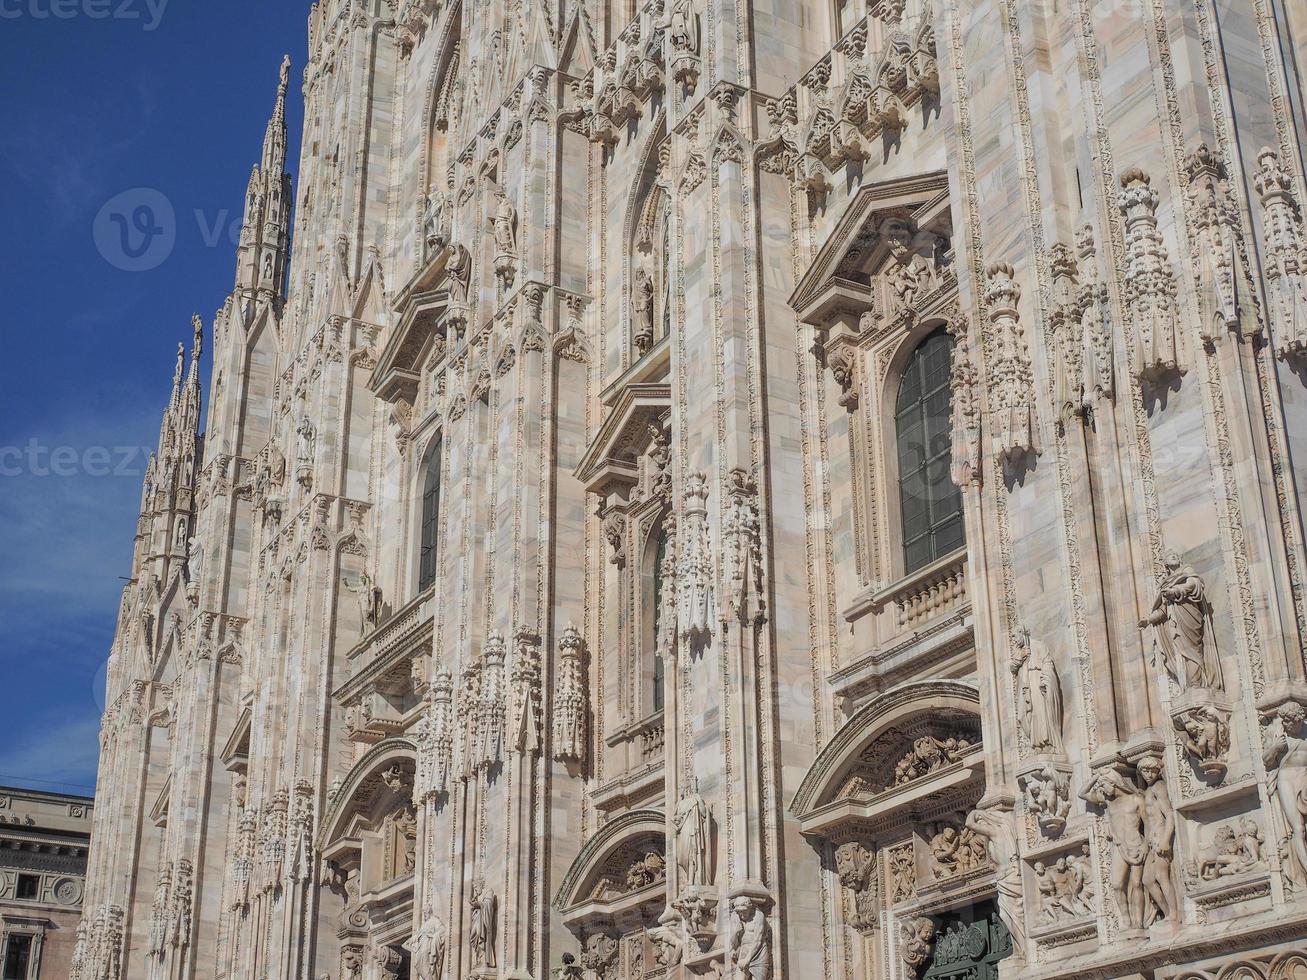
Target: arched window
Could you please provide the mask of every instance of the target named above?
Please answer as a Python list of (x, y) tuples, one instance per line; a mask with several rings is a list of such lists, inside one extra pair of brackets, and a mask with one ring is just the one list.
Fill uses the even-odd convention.
[(960, 492), (950, 477), (952, 446), (950, 379), (953, 339), (942, 327), (927, 337), (913, 352), (902, 375), (896, 405), (895, 421), (898, 455), (904, 572), (909, 574), (962, 547), (965, 540)]
[(439, 504), (441, 468), (441, 448), (438, 442), (429, 455), (423, 484), (420, 527), (419, 592), (424, 591), (434, 584), (437, 570), (438, 542), (440, 509)]
[(652, 592), (653, 612), (653, 633), (655, 646), (653, 652), (651, 685), (652, 689), (651, 705), (654, 712), (662, 711), (665, 706), (665, 663), (660, 643), (664, 626), (662, 620), (664, 613), (664, 590), (667, 585), (664, 566), (668, 553), (670, 533), (665, 521), (658, 529), (653, 556), (653, 588)]

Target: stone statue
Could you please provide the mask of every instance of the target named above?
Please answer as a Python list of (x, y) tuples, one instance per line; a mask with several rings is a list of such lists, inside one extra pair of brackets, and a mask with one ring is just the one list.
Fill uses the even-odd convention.
[(479, 878), (474, 882), (470, 901), (472, 911), (471, 930), (470, 935), (474, 965), (493, 969), (497, 967), (496, 945), (497, 929), (497, 910), (498, 902), (496, 894), (487, 884), (484, 878)]
[(1166, 783), (1162, 776), (1163, 764), (1160, 756), (1151, 754), (1143, 757), (1136, 766), (1144, 787), (1145, 827), (1148, 850), (1143, 869), (1143, 886), (1153, 908), (1146, 912), (1145, 925), (1151, 924), (1152, 918), (1163, 918), (1173, 923), (1178, 922), (1180, 906), (1173, 879), (1172, 868), (1175, 828), (1175, 818)]
[(640, 354), (647, 352), (653, 344), (655, 333), (654, 329), (655, 311), (654, 297), (655, 293), (653, 282), (645, 268), (638, 268), (635, 274), (632, 289), (633, 327), (633, 341)]
[(924, 916), (900, 923), (900, 956), (906, 968), (907, 976), (916, 977), (921, 967), (927, 962), (933, 951), (936, 926), (932, 919)]
[(448, 933), (441, 919), (428, 908), (426, 917), (418, 933), (405, 944), (405, 948), (410, 952), (413, 972), (417, 980), (438, 980), (441, 976), (448, 943)]
[(1166, 574), (1162, 580), (1150, 614), (1140, 621), (1140, 629), (1153, 628), (1155, 655), (1183, 691), (1195, 688), (1225, 691), (1225, 684), (1213, 626), (1211, 607), (1204, 581), (1191, 566), (1185, 565), (1179, 555), (1173, 552), (1166, 557)]
[(517, 235), (516, 231), (517, 213), (507, 194), (501, 193), (494, 219), (494, 237), (497, 260), (504, 257), (517, 258)]
[(693, 8), (691, 0), (677, 0), (669, 14), (667, 36), (674, 50), (680, 54), (698, 55), (699, 47), (698, 16)]
[(446, 193), (437, 185), (433, 185), (426, 199), (423, 222), (425, 240), (429, 249), (434, 250), (441, 248), (447, 243), (446, 227), (448, 200)]
[(707, 804), (697, 791), (697, 778), (694, 782), (694, 789), (683, 793), (675, 814), (677, 867), (680, 873), (679, 888), (683, 890), (688, 887), (710, 885), (709, 874), (710, 816)]
[(470, 255), (465, 247), (461, 243), (457, 243), (452, 246), (450, 254), (446, 262), (446, 272), (447, 286), (451, 301), (457, 303), (467, 303), (470, 285), (471, 263)]
[(1307, 709), (1297, 702), (1291, 701), (1281, 706), (1271, 717), (1270, 725), (1265, 735), (1264, 761), (1269, 780), (1269, 794), (1278, 804), (1288, 837), (1285, 867), (1287, 876), (1300, 887), (1307, 886)]
[(736, 975), (747, 980), (771, 980), (772, 969), (771, 950), (771, 930), (765, 914), (750, 897), (740, 896), (732, 900), (731, 906), (735, 927), (731, 941), (731, 958), (737, 971)]
[(297, 460), (301, 465), (312, 464), (316, 433), (313, 425), (306, 416), (301, 421), (296, 430), (298, 441), (298, 449)]
[(1145, 861), (1148, 854), (1148, 845), (1144, 835), (1145, 819), (1145, 801), (1138, 789), (1114, 769), (1103, 769), (1096, 773), (1080, 796), (1092, 805), (1105, 808), (1109, 823), (1109, 840), (1113, 848), (1111, 883), (1124, 926), (1128, 929), (1137, 930), (1144, 928), (1146, 895), (1143, 882)]
[(1014, 956), (1021, 960), (1026, 960), (1026, 933), (1021, 864), (1013, 817), (1010, 811), (991, 809), (975, 809), (966, 818), (966, 827), (987, 840), (990, 859), (996, 869), (996, 888), (1000, 916), (1011, 935)]
[(1017, 680), (1019, 704), (1019, 723), (1034, 752), (1060, 753), (1064, 750), (1062, 732), (1064, 719), (1063, 696), (1059, 677), (1048, 646), (1032, 638), (1029, 631), (1024, 629), (1017, 632), (1012, 670)]

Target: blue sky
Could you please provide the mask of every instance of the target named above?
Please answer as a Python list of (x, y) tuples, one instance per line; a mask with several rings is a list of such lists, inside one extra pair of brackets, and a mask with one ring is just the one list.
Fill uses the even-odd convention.
[[(0, 328), (4, 343), (0, 364), (0, 679), (0, 784), (88, 793), (94, 784), (104, 672), (122, 581), (128, 573), (145, 456), (140, 447), (153, 447), (169, 389), (177, 342), (188, 341), (193, 311), (210, 323), (231, 285), (243, 196), (273, 103), (281, 55), (289, 52), (294, 62), (290, 114), (292, 170), (297, 157), (308, 0), (0, 0)], [(133, 262), (111, 217), (124, 202), (166, 199), (176, 216), (175, 235), (155, 236), (159, 246)]]

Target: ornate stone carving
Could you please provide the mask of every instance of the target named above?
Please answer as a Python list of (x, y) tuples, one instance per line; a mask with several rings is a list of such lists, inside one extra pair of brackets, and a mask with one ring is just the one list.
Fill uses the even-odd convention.
[(1030, 747), (1035, 753), (1063, 753), (1064, 702), (1060, 678), (1049, 648), (1043, 643), (1033, 639), (1028, 629), (1021, 628), (1016, 631), (1011, 669), (1015, 677), (1018, 695), (1018, 723), (1022, 733)]
[(1232, 877), (1266, 869), (1264, 850), (1264, 835), (1254, 820), (1246, 815), (1237, 821), (1218, 827), (1212, 841), (1202, 852), (1199, 858), (1191, 863), (1191, 874), (1201, 881), (1213, 881), (1226, 877)]
[(1175, 816), (1164, 775), (1161, 756), (1150, 754), (1140, 759), (1136, 767), (1144, 786), (1145, 828), (1148, 850), (1143, 869), (1143, 883), (1145, 891), (1158, 916), (1174, 923), (1178, 921), (1180, 906), (1175, 887), (1172, 870), (1175, 830)]
[(888, 894), (890, 904), (895, 905), (915, 898), (917, 893), (915, 848), (913, 842), (910, 841), (887, 850), (886, 866), (887, 870)]
[(995, 263), (989, 267), (985, 299), (989, 327), (984, 336), (985, 367), (989, 384), (993, 450), (1005, 464), (1020, 464), (1028, 454), (1037, 454), (1037, 448), (1033, 374), (1024, 332), (1018, 310), (1020, 290), (1014, 279), (1015, 271), (1009, 263)]
[(1278, 356), (1282, 358), (1300, 357), (1307, 353), (1307, 249), (1304, 239), (1301, 209), (1293, 190), (1293, 177), (1281, 164), (1276, 151), (1264, 147), (1258, 154), (1258, 170), (1254, 182), (1263, 210), (1263, 237), (1266, 255), (1265, 271), (1271, 305), (1272, 341)]
[(931, 868), (935, 878), (941, 881), (972, 872), (984, 866), (986, 859), (986, 850), (984, 838), (969, 827), (943, 823), (929, 841)]
[(618, 511), (610, 511), (603, 519), (602, 530), (611, 550), (610, 562), (622, 568), (626, 562), (626, 517)]
[(448, 226), (451, 201), (449, 194), (438, 184), (434, 184), (425, 198), (422, 218), (424, 239), (428, 257), (448, 245)]
[(505, 289), (511, 287), (517, 275), (518, 257), (517, 226), (518, 217), (517, 212), (507, 194), (501, 192), (498, 196), (498, 200), (493, 218), (494, 240), (495, 251), (494, 266), (496, 275)]
[(1199, 285), (1203, 292), (1201, 297), (1202, 317), (1199, 326), (1200, 335), (1205, 342), (1212, 343), (1219, 339), (1222, 330), (1238, 330), (1239, 314), (1236, 281), (1237, 271), (1236, 230), (1239, 220), (1239, 209), (1232, 196), (1224, 164), (1210, 148), (1204, 144), (1185, 160), (1184, 168), (1188, 182), (1186, 193), (1189, 215), (1191, 256)]
[(956, 485), (964, 488), (982, 481), (983, 472), (981, 464), (981, 412), (979, 396), (979, 375), (974, 361), (969, 320), (958, 311), (949, 321), (949, 330), (955, 340), (950, 379), (953, 440), (952, 451), (951, 478)]
[(490, 768), (501, 760), (506, 720), (504, 682), (504, 668), (505, 646), (503, 638), (497, 634), (490, 634), (484, 645), (480, 684), (480, 695), (477, 714), (475, 720), (475, 746), (474, 763), (477, 768), (483, 770)]
[(741, 468), (731, 469), (728, 479), (729, 509), (724, 528), (725, 550), (727, 559), (725, 572), (727, 601), (732, 616), (739, 622), (751, 625), (763, 621), (766, 606), (760, 531), (758, 493), (756, 481), (751, 473)]
[(1024, 897), (1020, 856), (1013, 816), (1009, 810), (977, 808), (967, 815), (966, 828), (987, 842), (988, 857), (994, 867), (999, 915), (1010, 933), (1014, 956), (1019, 960), (1026, 960), (1027, 937), (1024, 913)]
[(414, 800), (423, 803), (447, 791), (454, 743), (453, 726), (453, 681), (449, 670), (442, 666), (437, 669), (427, 695), (427, 707), (419, 724), (416, 738), (418, 753), (416, 774), (414, 784)]
[(643, 355), (652, 347), (655, 336), (654, 322), (655, 318), (655, 290), (653, 280), (642, 266), (635, 271), (632, 287), (632, 316), (633, 326), (632, 341), (639, 355)]
[(580, 960), (581, 966), (600, 980), (611, 980), (615, 975), (615, 969), (618, 964), (620, 948), (618, 939), (606, 932), (594, 932), (585, 938), (583, 951)]
[[(471, 255), (463, 244), (456, 242), (451, 245), (445, 268), (446, 287), (449, 293), (451, 304), (460, 305), (467, 303), (471, 276)], [(454, 309), (450, 308), (450, 319), (455, 328), (451, 332), (455, 336), (462, 336), (467, 324), (465, 311), (460, 312), (462, 319), (456, 322)]]
[(564, 630), (559, 643), (558, 669), (553, 704), (553, 753), (556, 760), (583, 762), (586, 757), (587, 715), (587, 702), (584, 673), (584, 654), (582, 637), (574, 626), (570, 625)]
[(420, 930), (404, 945), (411, 954), (411, 966), (417, 980), (441, 980), (448, 941), (448, 932), (441, 918), (427, 907)]
[(711, 640), (716, 612), (716, 601), (713, 580), (715, 574), (707, 515), (707, 480), (703, 473), (692, 473), (688, 478), (685, 494), (686, 512), (683, 526), (677, 530), (680, 559), (677, 575), (678, 609), (677, 621), (680, 640), (693, 653), (701, 652)]
[(1174, 920), (1175, 896), (1170, 867), (1174, 834), (1174, 816), (1164, 781), (1160, 779), (1161, 761), (1157, 756), (1145, 756), (1137, 766), (1148, 789), (1142, 792), (1118, 770), (1107, 768), (1097, 771), (1080, 796), (1091, 805), (1105, 809), (1109, 826), (1109, 839), (1112, 849), (1111, 885), (1124, 928), (1140, 931), (1162, 916)]
[(669, 969), (680, 964), (684, 955), (685, 945), (680, 917), (670, 905), (659, 916), (659, 925), (647, 930), (652, 943), (655, 961), (661, 967)]
[(296, 478), (298, 483), (307, 490), (311, 487), (313, 479), (313, 471), (314, 453), (316, 445), (316, 429), (307, 416), (302, 418), (296, 430), (297, 440), (297, 461)]
[(528, 631), (520, 631), (515, 638), (515, 654), (511, 676), (511, 703), (510, 730), (512, 748), (519, 753), (537, 753), (541, 747), (541, 668), (538, 638)]
[(1124, 297), (1127, 314), (1133, 324), (1135, 343), (1133, 369), (1142, 380), (1178, 371), (1181, 365), (1176, 283), (1168, 252), (1159, 230), (1156, 213), (1159, 201), (1158, 195), (1151, 187), (1151, 178), (1138, 168), (1131, 168), (1121, 175), (1120, 209), (1126, 220), (1125, 236), (1127, 255), (1124, 277)]
[(919, 971), (929, 960), (933, 952), (936, 933), (936, 925), (933, 919), (922, 916), (900, 923), (899, 949), (900, 955), (907, 976), (913, 978), (919, 977)]
[(675, 813), (676, 847), (676, 860), (678, 871), (677, 885), (683, 891), (688, 888), (710, 886), (713, 882), (713, 869), (711, 865), (711, 812), (703, 797), (698, 794), (697, 786), (683, 791)]
[(1269, 795), (1277, 805), (1283, 829), (1281, 845), (1286, 878), (1299, 890), (1307, 886), (1307, 814), (1303, 805), (1307, 798), (1307, 710), (1298, 701), (1287, 701), (1266, 718), (1263, 761), (1269, 778)]
[(901, 786), (939, 770), (960, 760), (972, 743), (965, 737), (951, 737), (942, 739), (931, 735), (924, 735), (915, 739), (912, 748), (898, 763), (895, 768), (894, 785)]
[(854, 929), (864, 931), (875, 927), (878, 916), (877, 899), (876, 854), (860, 841), (853, 840), (842, 843), (835, 848), (836, 874), (843, 888), (846, 899), (847, 915), (846, 921)]
[(1093, 915), (1094, 890), (1092, 866), (1087, 845), (1080, 854), (1059, 856), (1050, 866), (1040, 861), (1034, 862), (1032, 868), (1038, 899), (1037, 919), (1040, 924), (1051, 925), (1059, 924)]
[(473, 966), (494, 970), (497, 966), (498, 906), (498, 898), (484, 878), (477, 878), (473, 884), (470, 896), (471, 913), (470, 938)]
[(733, 898), (730, 903), (732, 919), (729, 959), (736, 971), (735, 975), (743, 980), (771, 980), (772, 972), (771, 929), (766, 912), (760, 900), (751, 896), (741, 895)]
[(857, 407), (859, 400), (859, 371), (860, 353), (857, 348), (849, 344), (841, 343), (830, 348), (826, 355), (826, 362), (840, 391), (839, 401), (842, 406), (851, 411)]
[(1114, 371), (1111, 333), (1106, 320), (1107, 290), (1099, 269), (1093, 227), (1085, 224), (1077, 231), (1075, 248), (1060, 242), (1052, 246), (1052, 258), (1054, 303), (1049, 320), (1055, 355), (1052, 361), (1054, 376), (1054, 397), (1059, 421), (1064, 422), (1073, 417), (1088, 417), (1096, 398), (1111, 397), (1114, 392)]
[(1226, 774), (1231, 743), (1229, 723), (1231, 711), (1226, 707), (1212, 703), (1193, 703), (1187, 697), (1183, 706), (1173, 712), (1172, 719), (1180, 743), (1193, 760), (1194, 764), (1205, 777), (1218, 783)]
[(681, 85), (686, 96), (692, 95), (697, 85), (701, 69), (700, 58), (701, 31), (700, 17), (693, 0), (672, 0), (665, 26), (665, 34), (668, 43), (670, 68), (673, 79)]
[(1225, 682), (1212, 619), (1212, 610), (1203, 578), (1175, 552), (1166, 555), (1165, 572), (1159, 583), (1157, 596), (1149, 613), (1139, 624), (1141, 629), (1152, 629), (1155, 661), (1162, 666), (1183, 692), (1193, 688), (1224, 692)]
[(1049, 762), (1038, 768), (1019, 775), (1019, 783), (1024, 795), (1027, 812), (1035, 816), (1041, 829), (1050, 836), (1058, 836), (1063, 832), (1070, 812), (1070, 778), (1068, 772)]

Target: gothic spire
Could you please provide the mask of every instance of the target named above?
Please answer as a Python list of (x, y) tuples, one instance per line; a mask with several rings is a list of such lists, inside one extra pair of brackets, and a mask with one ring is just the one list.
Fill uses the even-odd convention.
[(286, 101), (289, 86), (291, 63), (287, 55), (282, 61), (275, 105), (267, 126), (260, 164), (253, 168), (247, 190), (244, 221), (238, 251), (237, 290), (280, 296), (283, 291), (288, 261), (291, 199), (291, 180), (286, 170), (287, 146)]
[(265, 136), (262, 159), (262, 169), (264, 176), (284, 173), (285, 169), (287, 145), (286, 102), (291, 66), (290, 55), (285, 55), (281, 64), (279, 85), (273, 113), (268, 123)]

